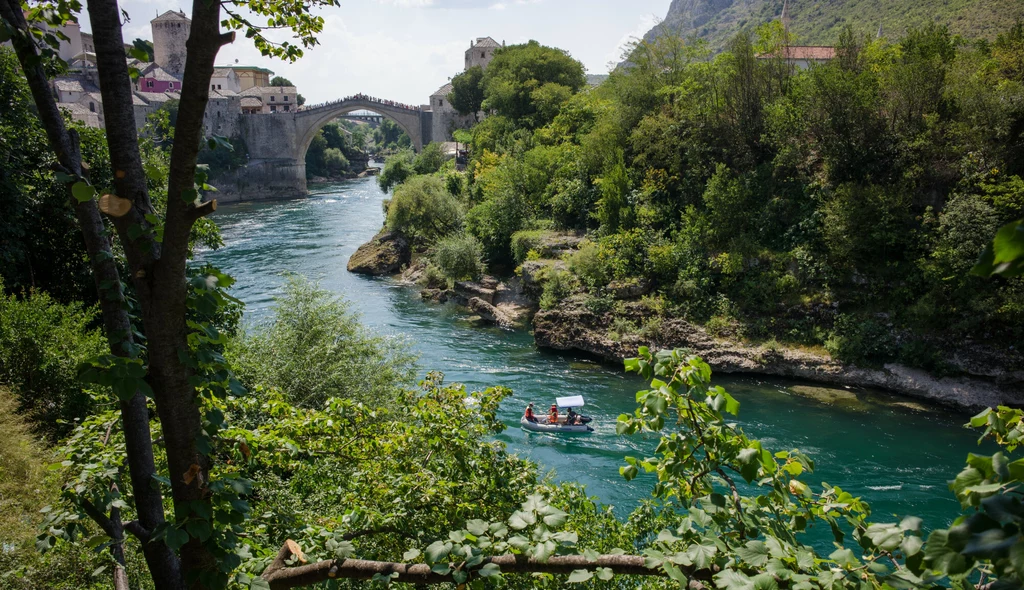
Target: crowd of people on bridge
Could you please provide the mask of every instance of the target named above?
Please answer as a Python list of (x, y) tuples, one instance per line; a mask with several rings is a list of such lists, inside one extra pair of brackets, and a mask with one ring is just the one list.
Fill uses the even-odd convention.
[(408, 110), (418, 110), (418, 107), (402, 103), (395, 101), (382, 99), (366, 95), (361, 93), (319, 105), (307, 108), (315, 108), (352, 100), (360, 100)]

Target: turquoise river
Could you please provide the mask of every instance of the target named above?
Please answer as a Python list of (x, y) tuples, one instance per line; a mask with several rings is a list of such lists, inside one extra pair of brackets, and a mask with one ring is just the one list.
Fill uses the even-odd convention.
[[(288, 273), (305, 275), (353, 303), (367, 325), (380, 332), (405, 338), (420, 356), (421, 371), (442, 370), (449, 382), (462, 382), (475, 390), (498, 384), (511, 388), (515, 395), (503, 404), (502, 418), (510, 427), (498, 437), (514, 452), (529, 457), (557, 478), (585, 483), (589, 493), (625, 512), (650, 493), (653, 478), (642, 476), (627, 484), (617, 473), (625, 455), (642, 456), (653, 451), (654, 438), (616, 436), (614, 418), (635, 408), (634, 394), (644, 383), (612, 366), (604, 366), (580, 357), (537, 350), (530, 333), (506, 331), (474, 322), (466, 310), (453, 305), (432, 305), (421, 302), (416, 290), (391, 281), (354, 275), (346, 272), (347, 257), (381, 228), (383, 195), (372, 178), (315, 187), (308, 199), (224, 206), (214, 215), (223, 232), (225, 247), (202, 256), (238, 279), (233, 294), (245, 302), (248, 323), (266, 318)], [(779, 379), (721, 375), (715, 379), (741, 401), (739, 423), (773, 450), (800, 448), (815, 458), (817, 470), (806, 482), (835, 484), (871, 502), (874, 521), (881, 522), (907, 514), (921, 515), (929, 527), (947, 525), (959, 509), (946, 484), (960, 469), (967, 453), (977, 448), (976, 434), (961, 427), (967, 417), (944, 410), (916, 411), (892, 405), (894, 397), (865, 391), (857, 392), (863, 403), (849, 410), (832, 407), (794, 395), (787, 387), (801, 384)], [(549, 403), (556, 394), (581, 394), (587, 399), (585, 413), (594, 416), (596, 431), (589, 435), (564, 436), (526, 433), (517, 424), (526, 402)]]

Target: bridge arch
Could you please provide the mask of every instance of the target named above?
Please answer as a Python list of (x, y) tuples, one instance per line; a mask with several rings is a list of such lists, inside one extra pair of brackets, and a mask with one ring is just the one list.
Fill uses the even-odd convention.
[(296, 113), (297, 131), (299, 132), (296, 143), (297, 152), (295, 156), (304, 160), (307, 149), (320, 129), (328, 123), (345, 114), (359, 110), (373, 111), (391, 120), (409, 136), (415, 149), (418, 153), (424, 145), (423, 130), (423, 113), (417, 108), (407, 108), (368, 98), (358, 98), (354, 99), (345, 99), (308, 108)]
[[(307, 192), (305, 173), (305, 154), (314, 137), (324, 125), (341, 115), (357, 110), (370, 110), (392, 120), (410, 136), (414, 149), (418, 152), (431, 141), (432, 125), (432, 112), (387, 101), (360, 96), (307, 107), (302, 110), (269, 114), (239, 114), (239, 131), (248, 148), (249, 164), (238, 171), (236, 178), (225, 183), (235, 185), (237, 194), (233, 199), (256, 200), (267, 198), (287, 198), (304, 196)], [(229, 196), (221, 193), (222, 199)]]

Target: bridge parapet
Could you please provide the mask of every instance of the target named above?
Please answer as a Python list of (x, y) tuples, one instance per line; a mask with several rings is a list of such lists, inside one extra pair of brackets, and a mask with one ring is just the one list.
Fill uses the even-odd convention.
[(313, 111), (321, 109), (330, 108), (349, 101), (357, 101), (373, 103), (382, 107), (388, 107), (410, 111), (421, 112), (421, 108), (417, 106), (409, 105), (395, 101), (373, 97), (366, 95), (358, 94), (356, 95), (303, 107), (300, 112), (305, 111)]

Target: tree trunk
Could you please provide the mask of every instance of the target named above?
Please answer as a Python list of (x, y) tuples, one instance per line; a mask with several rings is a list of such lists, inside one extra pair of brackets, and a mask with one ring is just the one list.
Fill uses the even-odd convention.
[[(134, 338), (118, 271), (102, 218), (94, 199), (83, 203), (75, 201), (75, 213), (81, 228), (99, 298), (104, 327), (111, 353), (117, 356), (126, 356)], [(146, 397), (138, 392), (129, 400), (121, 402), (122, 424), (126, 441), (128, 465), (140, 525), (146, 531), (151, 531), (164, 522), (162, 493), (152, 484), (155, 468)], [(77, 134), (68, 130), (53, 98), (35, 46), (24, 37), (15, 35), (12, 42), (26, 77), (48, 139), (64, 172), (74, 177), (84, 177)], [(143, 542), (145, 558), (158, 590), (182, 587), (178, 557), (161, 541)], [(28, 26), (17, 0), (0, 0), (0, 16), (18, 31), (27, 32)], [(116, 291), (116, 297), (107, 296), (110, 290)]]
[[(182, 199), (184, 192), (192, 189), (210, 80), (219, 47), (234, 35), (219, 35), (220, 4), (216, 2), (194, 2), (184, 77), (171, 157), (167, 204), (162, 243), (157, 243), (150, 232), (133, 239), (131, 229), (135, 224), (148, 230), (150, 225), (143, 216), (152, 211), (135, 128), (131, 84), (124, 50), (119, 7), (116, 0), (88, 0), (88, 8), (93, 29), (108, 143), (118, 196), (134, 202), (133, 212), (114, 222), (126, 252), (141, 310), (148, 347), (148, 376), (163, 429), (173, 501), (177, 507), (209, 503), (209, 459), (196, 448), (203, 421), (196, 403), (196, 390), (190, 382), (193, 372), (180, 358), (188, 349), (186, 268), (190, 230), (198, 217), (193, 204)], [(181, 550), (182, 576), (196, 586), (202, 573), (216, 569), (216, 558), (197, 538), (191, 538)]]

